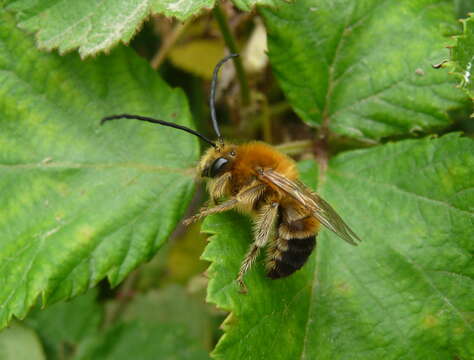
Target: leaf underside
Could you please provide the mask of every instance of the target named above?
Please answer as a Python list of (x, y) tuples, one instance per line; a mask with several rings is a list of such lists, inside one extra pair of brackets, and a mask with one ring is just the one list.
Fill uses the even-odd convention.
[[(57, 49), (62, 54), (77, 49), (82, 58), (97, 54), (101, 52), (108, 52), (121, 42), (127, 44), (141, 27), (144, 21), (152, 15), (159, 14), (169, 17), (174, 17), (181, 21), (185, 21), (214, 6), (216, 0), (80, 0), (44, 0), (40, 2), (29, 0), (5, 0), (4, 5), (6, 9), (15, 13), (19, 27), (29, 32), (36, 34), (37, 45), (40, 49), (49, 50)], [(284, 0), (234, 0), (235, 4), (242, 10), (249, 11), (256, 5), (275, 6)]]
[(275, 9), (261, 9), (268, 30), (269, 55), (273, 70), (293, 108), (304, 121), (313, 126), (327, 125), (333, 132), (365, 141), (374, 142), (384, 137), (444, 129), (450, 122), (446, 111), (460, 106), (464, 98), (462, 92), (453, 88), (453, 83), (447, 73), (432, 68), (432, 64), (436, 64), (447, 57), (446, 40), (442, 29), (455, 23), (451, 1), (423, 0), (382, 1), (374, 0), (352, 1), (346, 0), (332, 1), (301, 0)]
[(30, 37), (18, 30), (11, 16), (2, 13), (0, 21), (0, 163), (0, 185), (2, 189), (0, 230), (0, 329), (14, 315), (22, 319), (40, 294), (45, 304), (72, 297), (83, 292), (105, 277), (115, 286), (134, 268), (151, 257), (168, 237), (185, 211), (194, 189), (193, 168), (200, 152), (196, 138), (172, 129), (130, 120), (118, 120), (99, 126), (100, 119), (107, 115), (127, 112), (164, 119), (192, 127), (186, 98), (180, 90), (172, 90), (140, 59), (131, 50), (120, 48), (110, 57), (101, 57), (83, 62), (75, 55), (62, 57), (37, 51)]
[[(251, 223), (247, 218), (228, 213), (210, 217), (204, 223), (203, 230), (213, 235), (202, 258), (212, 262), (209, 271), (208, 300), (231, 313), (224, 324), (225, 333), (213, 353), (214, 358), (223, 359), (403, 359), (469, 359), (474, 357), (474, 242), (474, 141), (454, 134), (438, 139), (411, 140), (343, 154), (330, 161), (324, 183), (318, 191), (341, 215), (363, 240), (360, 246), (350, 246), (324, 228), (320, 233), (316, 250), (304, 268), (287, 278), (275, 280), (266, 279), (261, 258), (246, 277), (249, 294), (240, 295), (235, 279), (241, 261), (251, 241)], [(303, 176), (302, 180), (309, 184), (310, 178)]]

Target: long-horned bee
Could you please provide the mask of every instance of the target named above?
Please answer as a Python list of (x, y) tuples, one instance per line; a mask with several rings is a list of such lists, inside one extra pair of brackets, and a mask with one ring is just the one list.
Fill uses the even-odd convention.
[(210, 104), (212, 125), (217, 136), (217, 141), (212, 141), (196, 131), (189, 128), (161, 120), (135, 115), (124, 114), (105, 117), (102, 122), (121, 118), (141, 120), (179, 129), (197, 136), (212, 146), (202, 156), (197, 168), (199, 176), (207, 181), (207, 187), (210, 197), (210, 206), (202, 208), (197, 214), (184, 221), (188, 224), (205, 216), (234, 209), (250, 215), (254, 218), (254, 240), (241, 264), (237, 279), (242, 291), (246, 291), (244, 276), (258, 257), (260, 250), (266, 246), (266, 271), (269, 278), (276, 279), (288, 276), (303, 266), (316, 245), (316, 238), (321, 224), (352, 245), (357, 245), (359, 238), (328, 203), (298, 180), (298, 173), (294, 161), (268, 144), (256, 141), (238, 145), (225, 142), (220, 132), (215, 113), (215, 92), (219, 70), (223, 63), (238, 54), (230, 54), (221, 60), (215, 67), (211, 87)]

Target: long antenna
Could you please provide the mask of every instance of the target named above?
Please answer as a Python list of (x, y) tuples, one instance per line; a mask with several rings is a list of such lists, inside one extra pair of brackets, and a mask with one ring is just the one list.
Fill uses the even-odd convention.
[(119, 119), (134, 119), (162, 125), (182, 130), (192, 134), (200, 138), (212, 146), (217, 147), (216, 143), (208, 139), (208, 138), (194, 130), (187, 127), (168, 122), (165, 121), (143, 116), (127, 114), (119, 114), (121, 115), (116, 115), (105, 117), (101, 120), (101, 126), (107, 121)]
[(213, 127), (218, 139), (219, 144), (223, 144), (223, 140), (217, 121), (215, 107), (215, 96), (217, 84), (219, 70), (222, 65), (231, 58), (239, 56), (239, 54), (231, 53), (225, 57), (221, 60), (219, 62), (215, 67), (213, 72), (213, 76), (211, 84), (211, 89), (209, 102), (210, 106), (211, 115), (211, 119)]

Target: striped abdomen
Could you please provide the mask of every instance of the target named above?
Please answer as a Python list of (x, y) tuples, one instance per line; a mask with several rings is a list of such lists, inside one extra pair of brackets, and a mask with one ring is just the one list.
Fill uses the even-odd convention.
[(303, 266), (307, 260), (314, 248), (316, 243), (316, 237), (319, 227), (319, 223), (313, 216), (308, 216), (295, 220), (291, 219), (283, 210), (279, 217), (277, 225), (277, 237), (273, 244), (269, 245), (267, 256), (267, 276), (274, 279), (288, 276)]

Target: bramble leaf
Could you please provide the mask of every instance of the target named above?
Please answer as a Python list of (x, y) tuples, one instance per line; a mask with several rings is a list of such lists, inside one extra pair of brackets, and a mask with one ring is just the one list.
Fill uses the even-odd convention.
[[(19, 27), (29, 32), (36, 33), (37, 45), (40, 49), (49, 50), (57, 49), (62, 54), (77, 49), (82, 58), (103, 52), (107, 52), (120, 42), (127, 44), (149, 16), (153, 14), (162, 14), (168, 17), (177, 17), (181, 22), (197, 15), (205, 9), (210, 10), (214, 5), (216, 0), (80, 0), (44, 0), (40, 2), (32, 0), (4, 0), (6, 9), (15, 13)], [(284, 0), (235, 0), (236, 5), (242, 9), (248, 11), (255, 5), (274, 5)]]
[(48, 50), (57, 49), (62, 54), (78, 48), (82, 58), (109, 50), (120, 42), (128, 43), (133, 36), (140, 28), (145, 18), (150, 15), (151, 7), (150, 0), (106, 0), (102, 1), (90, 0), (47, 0), (39, 2), (28, 0), (7, 0), (7, 9), (16, 13), (19, 27), (27, 31), (36, 33), (37, 45), (40, 49)]
[(171, 17), (175, 17), (182, 21), (186, 20), (192, 16), (196, 15), (204, 9), (212, 9), (215, 3), (215, 0), (151, 0), (153, 12), (165, 15)]
[(11, 15), (0, 13), (0, 186), (2, 190), (0, 228), (0, 327), (4, 327), (13, 315), (22, 318), (41, 294), (45, 304), (72, 297), (84, 292), (106, 276), (113, 286), (118, 284), (129, 272), (154, 255), (173, 230), (185, 211), (194, 189), (194, 166), (199, 154), (197, 138), (177, 130), (131, 120), (113, 121), (100, 126), (99, 121), (104, 116), (120, 113), (132, 113), (164, 119), (188, 126), (193, 126), (186, 99), (181, 90), (172, 90), (131, 50), (119, 48), (109, 57), (102, 56), (82, 63), (77, 55), (61, 56), (39, 52), (29, 37), (17, 29)]
[[(363, 240), (358, 247), (350, 246), (326, 229), (321, 229), (316, 250), (303, 268), (287, 278), (274, 280), (265, 277), (263, 259), (259, 259), (246, 278), (248, 294), (241, 294), (235, 281), (239, 266), (252, 238), (250, 220), (229, 212), (210, 217), (203, 223), (203, 231), (213, 234), (202, 258), (212, 262), (209, 270), (208, 300), (231, 312), (224, 324), (225, 335), (221, 338), (213, 354), (216, 359), (352, 359), (356, 360), (403, 359), (470, 359), (474, 357), (474, 242), (474, 140), (453, 134), (439, 139), (410, 140), (363, 150), (348, 152), (332, 159), (319, 193), (334, 207)], [(309, 185), (312, 179), (304, 174), (302, 178)]]
[(455, 23), (452, 1), (418, 0), (388, 1), (366, 0), (360, 1), (302, 0), (273, 9), (261, 9), (268, 30), (269, 55), (273, 70), (294, 109), (304, 121), (313, 126), (326, 125), (335, 133), (371, 142), (377, 141), (383, 137), (442, 129), (451, 124), (446, 111), (460, 106), (464, 98), (462, 92), (453, 88), (453, 84), (446, 72), (435, 70), (432, 66), (447, 57), (446, 38), (442, 35), (446, 24)]
[(273, 7), (276, 8), (280, 5), (286, 3), (284, 2), (290, 3), (294, 2), (293, 0), (287, 1), (289, 0), (232, 0), (233, 3), (239, 8), (244, 11), (251, 11), (253, 7), (258, 5), (263, 6)]

